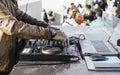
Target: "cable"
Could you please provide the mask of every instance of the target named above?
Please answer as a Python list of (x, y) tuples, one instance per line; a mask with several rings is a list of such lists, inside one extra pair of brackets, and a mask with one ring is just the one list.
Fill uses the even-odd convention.
[(79, 34), (79, 39), (81, 40), (85, 40), (86, 39), (84, 34)]

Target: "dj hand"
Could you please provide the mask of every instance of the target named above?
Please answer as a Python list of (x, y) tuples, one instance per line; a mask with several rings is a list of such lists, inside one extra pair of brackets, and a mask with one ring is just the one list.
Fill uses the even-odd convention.
[(65, 41), (67, 37), (63, 31), (59, 30), (58, 29), (56, 34), (52, 39), (60, 41)]

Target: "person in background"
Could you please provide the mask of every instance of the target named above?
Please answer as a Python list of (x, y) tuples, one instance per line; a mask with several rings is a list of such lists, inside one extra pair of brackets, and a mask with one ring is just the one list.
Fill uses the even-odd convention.
[(77, 13), (75, 9), (73, 10), (72, 11), (69, 18), (68, 17), (62, 25), (63, 26), (77, 26), (78, 25), (75, 20), (76, 18), (76, 13)]
[(55, 18), (55, 11), (54, 13), (51, 9), (48, 13), (48, 19), (50, 24), (54, 24)]
[(100, 7), (104, 12), (108, 6), (107, 1), (105, 0), (100, 0)]
[(73, 4), (75, 3), (71, 3), (70, 6), (67, 11), (67, 17), (69, 18), (73, 17), (74, 11), (77, 11), (74, 13), (77, 13), (78, 12), (77, 7)]
[(101, 9), (100, 6), (100, 4), (99, 3), (95, 3), (93, 11), (95, 12), (99, 9)]
[(120, 0), (115, 0), (114, 5), (112, 6), (116, 6), (118, 9), (118, 13), (120, 16)]
[(86, 14), (85, 13), (85, 11), (81, 4), (78, 4), (77, 9), (78, 9), (78, 13), (80, 13), (82, 15)]
[(110, 1), (106, 4), (108, 4), (108, 6), (106, 10), (106, 12), (111, 14), (112, 9), (114, 4), (114, 0), (107, 0)]
[(112, 11), (112, 15), (116, 17), (120, 18), (120, 15), (118, 13), (118, 8), (115, 6), (113, 6)]
[(10, 72), (15, 64), (16, 64), (15, 59), (16, 55), (15, 57), (16, 52), (15, 54), (16, 49), (13, 47), (15, 47), (14, 44), (14, 37), (29, 39), (51, 39), (55, 40), (64, 41), (66, 40), (66, 36), (63, 31), (62, 31), (59, 29), (51, 27), (46, 23), (42, 21), (39, 21), (36, 19), (23, 12), (17, 7), (13, 4), (12, 0), (0, 0), (0, 75), (9, 75)]
[(47, 13), (45, 9), (43, 9), (42, 17), (44, 22), (48, 23), (49, 21)]
[(73, 9), (70, 14), (69, 20), (70, 19), (75, 19), (76, 17), (77, 12), (76, 9)]
[[(83, 17), (85, 13), (85, 11), (81, 4), (78, 4), (77, 9), (75, 16), (75, 21), (78, 25), (82, 25), (80, 24), (84, 22), (84, 17)], [(77, 13), (77, 11), (78, 11), (78, 12)]]
[(92, 9), (91, 10), (91, 5), (86, 5), (86, 10), (84, 16), (84, 20), (86, 21), (86, 25), (89, 25), (90, 22), (94, 20), (94, 13)]
[(120, 11), (120, 0), (115, 0), (114, 2), (114, 6), (117, 6)]
[(98, 18), (96, 16), (97, 9), (98, 10), (102, 10), (100, 6), (100, 3), (95, 3), (94, 6), (93, 11), (94, 19)]
[(73, 4), (75, 3), (71, 3), (70, 6), (69, 8), (68, 6), (67, 13), (68, 15), (73, 9), (75, 5)]
[(68, 17), (62, 25), (63, 26), (77, 26), (78, 25), (76, 21), (76, 17), (77, 11), (76, 9), (73, 9), (70, 14), (69, 19)]
[(102, 10), (100, 9), (96, 11), (96, 15), (97, 19), (93, 20), (90, 24), (90, 26), (103, 26), (102, 14)]

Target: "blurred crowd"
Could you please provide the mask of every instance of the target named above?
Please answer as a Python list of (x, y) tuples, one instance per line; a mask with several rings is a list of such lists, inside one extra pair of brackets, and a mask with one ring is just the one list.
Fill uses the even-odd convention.
[[(103, 13), (108, 11), (108, 12), (109, 13), (113, 16), (120, 18), (120, 0), (109, 0), (109, 2), (106, 1), (108, 0), (93, 0), (92, 4), (91, 5), (87, 5), (83, 7), (82, 4), (75, 5), (74, 3), (71, 3), (67, 10), (67, 14), (66, 16), (67, 18), (65, 22), (70, 24), (69, 21), (75, 21), (73, 22), (77, 24), (75, 25), (81, 25), (83, 23), (86, 25), (97, 26), (104, 25), (102, 24), (103, 22), (103, 18), (102, 20)], [(64, 24), (62, 25), (66, 25), (68, 24)], [(107, 10), (111, 10), (109, 11)], [(73, 25), (72, 23), (71, 25)]]

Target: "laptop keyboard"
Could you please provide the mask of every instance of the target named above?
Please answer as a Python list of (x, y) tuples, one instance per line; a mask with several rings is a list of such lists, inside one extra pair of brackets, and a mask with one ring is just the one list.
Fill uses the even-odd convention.
[(99, 40), (92, 40), (91, 42), (98, 53), (99, 52), (111, 52), (106, 45), (105, 45), (103, 41)]

